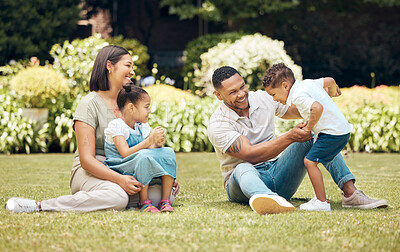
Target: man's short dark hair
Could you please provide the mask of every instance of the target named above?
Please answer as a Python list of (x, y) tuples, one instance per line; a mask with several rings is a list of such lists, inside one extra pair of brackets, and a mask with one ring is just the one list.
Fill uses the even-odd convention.
[(219, 89), (221, 87), (221, 83), (225, 80), (230, 78), (231, 77), (236, 74), (240, 74), (235, 68), (228, 66), (224, 66), (215, 70), (213, 74), (212, 79), (213, 85), (215, 89)]
[(293, 84), (295, 80), (294, 75), (291, 69), (287, 67), (284, 63), (278, 63), (280, 64), (275, 64), (267, 70), (262, 83), (263, 83), (263, 87), (266, 88), (267, 86), (271, 86), (273, 88), (279, 87), (282, 83), (282, 82), (287, 81)]

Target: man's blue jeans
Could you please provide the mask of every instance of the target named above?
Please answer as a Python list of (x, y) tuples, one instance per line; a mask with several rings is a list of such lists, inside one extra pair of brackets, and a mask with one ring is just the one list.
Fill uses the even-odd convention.
[[(236, 166), (227, 183), (226, 188), (229, 200), (233, 202), (248, 204), (250, 197), (256, 194), (269, 194), (281, 196), (288, 200), (294, 195), (301, 183), (306, 173), (306, 168), (304, 165), (304, 158), (313, 144), (312, 139), (302, 143), (294, 143), (284, 150), (280, 157), (276, 160), (271, 162), (267, 162), (254, 166), (249, 163), (242, 163)], [(341, 190), (344, 184), (350, 180), (356, 181), (349, 169), (340, 153), (331, 161), (323, 164), (331, 175), (333, 179)]]

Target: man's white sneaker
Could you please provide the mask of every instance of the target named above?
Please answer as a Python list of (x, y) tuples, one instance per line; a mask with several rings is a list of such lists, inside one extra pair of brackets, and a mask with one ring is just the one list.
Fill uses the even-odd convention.
[(326, 202), (328, 201), (322, 202), (315, 197), (308, 202), (301, 205), (300, 206), (300, 210), (313, 211), (331, 211), (330, 203)]
[(282, 197), (277, 195), (259, 194), (255, 194), (257, 195), (253, 195), (250, 199), (249, 204), (251, 206), (252, 210), (260, 214), (273, 214), (285, 212), (293, 212), (296, 208)]
[(37, 205), (35, 200), (25, 199), (19, 198), (15, 198), (15, 197), (9, 199), (6, 204), (6, 209), (13, 212), (17, 213), (26, 212), (37, 212), (40, 210), (38, 205)]

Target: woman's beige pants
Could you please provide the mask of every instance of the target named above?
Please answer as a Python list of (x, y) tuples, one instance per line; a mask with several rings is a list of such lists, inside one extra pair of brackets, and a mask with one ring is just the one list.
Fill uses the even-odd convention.
[[(123, 210), (127, 208), (137, 207), (139, 200), (139, 195), (137, 194), (131, 196), (126, 193), (119, 185), (109, 181), (100, 179), (95, 177), (82, 168), (80, 165), (79, 157), (75, 157), (72, 171), (70, 184), (72, 195), (61, 196), (53, 199), (43, 200), (41, 203), (41, 207), (43, 211), (89, 211), (113, 209), (116, 210)], [(149, 196), (153, 203), (156, 207), (161, 199), (161, 185), (154, 185), (149, 187)], [(102, 162), (104, 161), (104, 157), (100, 156), (96, 156), (96, 159)], [(171, 194), (171, 202), (173, 202), (174, 198)]]

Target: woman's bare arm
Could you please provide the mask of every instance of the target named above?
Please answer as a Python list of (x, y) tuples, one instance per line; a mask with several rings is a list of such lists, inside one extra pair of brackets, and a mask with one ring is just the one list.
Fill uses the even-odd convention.
[(75, 131), (79, 153), (79, 156), (82, 168), (89, 172), (97, 178), (107, 180), (115, 183), (119, 185), (130, 195), (138, 193), (143, 185), (139, 182), (132, 176), (122, 175), (112, 170), (107, 167), (102, 163), (95, 158), (95, 129), (86, 123), (79, 121), (75, 121)]

